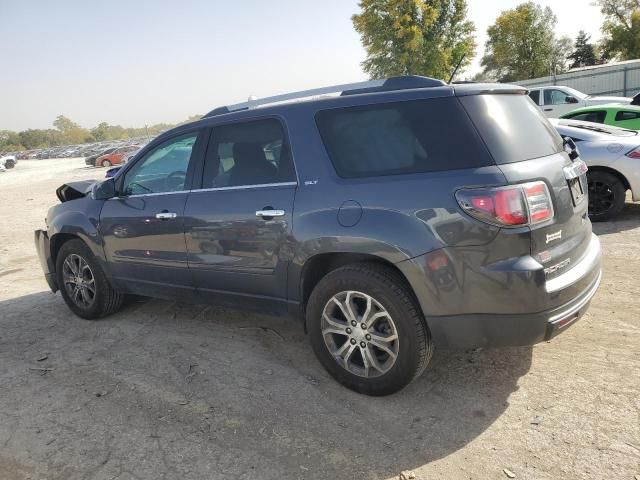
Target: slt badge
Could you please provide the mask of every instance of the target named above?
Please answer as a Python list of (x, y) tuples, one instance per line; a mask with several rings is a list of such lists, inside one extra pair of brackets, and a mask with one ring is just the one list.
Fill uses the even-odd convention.
[(546, 244), (548, 244), (553, 241), (556, 240), (560, 240), (562, 237), (562, 230), (559, 230), (559, 231), (549, 234), (546, 235)]

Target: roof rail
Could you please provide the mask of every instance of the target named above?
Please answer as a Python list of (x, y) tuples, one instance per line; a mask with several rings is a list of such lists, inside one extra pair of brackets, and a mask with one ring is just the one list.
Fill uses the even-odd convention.
[(293, 101), (323, 95), (339, 93), (342, 95), (349, 95), (399, 90), (421, 88), (427, 88), (446, 85), (444, 81), (420, 76), (412, 76), (399, 76), (381, 80), (375, 80), (330, 86), (295, 92), (257, 99), (232, 105), (219, 107), (206, 114), (201, 118), (207, 118), (232, 112), (251, 109), (266, 105)]

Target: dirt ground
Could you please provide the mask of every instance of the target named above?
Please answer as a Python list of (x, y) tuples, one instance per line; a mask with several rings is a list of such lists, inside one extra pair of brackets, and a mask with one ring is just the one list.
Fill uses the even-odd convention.
[(604, 278), (588, 314), (559, 338), (533, 347), (465, 352), (438, 350), (424, 375), (400, 393), (382, 399), (354, 394), (334, 382), (316, 361), (300, 325), (288, 319), (155, 300), (134, 302), (112, 317), (91, 323), (72, 316), (59, 295), (49, 293), (36, 257), (31, 231), (42, 226), (47, 208), (56, 202), (54, 189), (66, 180), (102, 177), (105, 169), (86, 168), (81, 159), (20, 162), (15, 169), (0, 174), (0, 479), (275, 479), (390, 478), (443, 479), (507, 479), (506, 469), (520, 479), (638, 479), (640, 474), (640, 265), (640, 204), (629, 204), (617, 221), (594, 226), (604, 248)]

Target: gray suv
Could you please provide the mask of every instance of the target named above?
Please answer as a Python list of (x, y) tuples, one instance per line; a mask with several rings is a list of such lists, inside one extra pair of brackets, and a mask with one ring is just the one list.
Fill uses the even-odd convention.
[(117, 311), (127, 293), (190, 302), (206, 302), (292, 316), (302, 321), (318, 359), (334, 378), (355, 391), (380, 396), (400, 390), (424, 371), (436, 345), (458, 348), (527, 345), (551, 339), (583, 315), (600, 282), (600, 247), (587, 215), (585, 167), (571, 142), (562, 139), (520, 87), (489, 84), (452, 85), (424, 77), (406, 76), (284, 95), (216, 109), (198, 121), (169, 130), (144, 148), (111, 179), (100, 182), (79, 182), (62, 185), (57, 192), (61, 203), (48, 210), (46, 230), (35, 231), (35, 240), (46, 278), (53, 292), (59, 290), (70, 309), (81, 318), (95, 319)]

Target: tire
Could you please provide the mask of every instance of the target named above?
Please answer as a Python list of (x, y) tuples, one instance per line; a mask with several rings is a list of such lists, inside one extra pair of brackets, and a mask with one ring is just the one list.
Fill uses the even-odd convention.
[(101, 165), (104, 167), (109, 167), (113, 164), (107, 159), (103, 159), (105, 160), (102, 160)]
[[(122, 305), (125, 296), (114, 290), (92, 252), (84, 242), (78, 239), (74, 239), (62, 244), (56, 260), (56, 278), (63, 299), (72, 312), (82, 318), (90, 320), (97, 319), (116, 312)], [(73, 265), (83, 273), (83, 280), (87, 285), (91, 284), (88, 279), (93, 278), (93, 294), (88, 286), (83, 291), (75, 289), (69, 281), (69, 274), (73, 275)], [(79, 269), (77, 267), (82, 261), (86, 264), (88, 271), (83, 267)], [(73, 280), (78, 281), (78, 274)], [(77, 294), (74, 298), (74, 290)]]
[(5, 167), (8, 169), (11, 169), (15, 167), (15, 162), (13, 160), (9, 160), (5, 163)]
[[(360, 393), (376, 396), (389, 395), (400, 390), (423, 373), (433, 353), (433, 344), (418, 303), (405, 279), (388, 267), (369, 263), (355, 263), (332, 271), (320, 280), (311, 294), (306, 307), (306, 324), (312, 346), (317, 358), (332, 377), (348, 388)], [(371, 298), (371, 309), (367, 318), (381, 317), (367, 328), (361, 323), (368, 304), (367, 297)], [(336, 301), (356, 309), (356, 320), (348, 318)], [(339, 362), (338, 358), (345, 349), (353, 351), (348, 357), (350, 365), (345, 366), (344, 358)], [(394, 331), (398, 340), (382, 342), (372, 339), (372, 334), (381, 338), (394, 338)], [(377, 348), (381, 343), (387, 350)], [(365, 359), (370, 358), (375, 354), (375, 361)], [(395, 359), (387, 352), (395, 353)]]
[(589, 197), (589, 215), (591, 220), (595, 222), (603, 221), (607, 221), (619, 214), (624, 207), (625, 203), (626, 188), (621, 178), (614, 174), (600, 171), (597, 171), (587, 174)]

